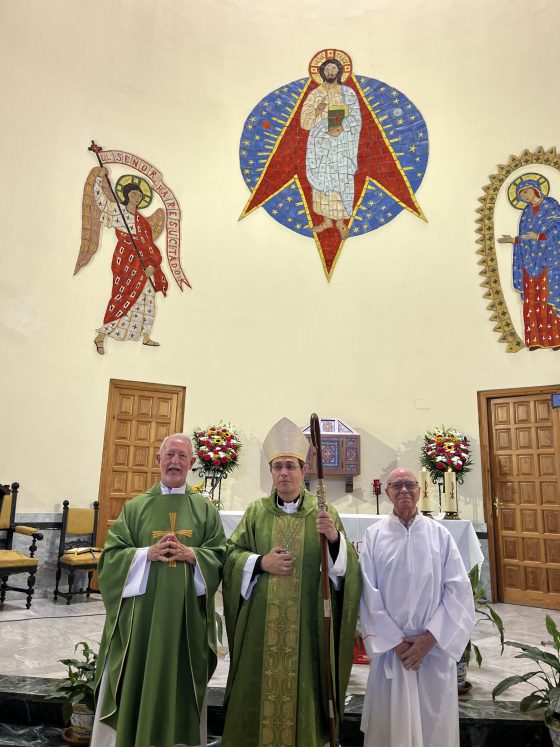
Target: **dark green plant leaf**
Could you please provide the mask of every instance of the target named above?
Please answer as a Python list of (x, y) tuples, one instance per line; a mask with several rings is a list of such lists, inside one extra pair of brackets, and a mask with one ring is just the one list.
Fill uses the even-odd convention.
[(527, 658), (532, 660), (546, 663), (553, 669), (558, 672), (560, 672), (560, 661), (556, 655), (533, 646), (517, 642), (507, 641), (504, 644), (521, 649), (523, 653), (516, 656), (515, 658)]
[(530, 672), (523, 675), (514, 675), (504, 679), (496, 685), (492, 692), (492, 698), (494, 699), (506, 690), (515, 685), (529, 681), (533, 677), (542, 673), (538, 670), (536, 671)]
[(538, 695), (533, 693), (523, 698), (520, 702), (520, 709), (522, 712), (526, 712), (547, 706), (549, 701), (547, 697)]
[(550, 690), (549, 695), (550, 708), (555, 712), (560, 712), (560, 687), (555, 687)]
[(482, 661), (482, 656), (480, 651), (477, 645), (473, 643), (472, 645), (474, 652), (475, 656), (475, 660), (480, 668)]
[(554, 642), (553, 644), (558, 652), (560, 649), (560, 632), (557, 627), (554, 621), (550, 615), (546, 615), (546, 627), (547, 631), (553, 638)]

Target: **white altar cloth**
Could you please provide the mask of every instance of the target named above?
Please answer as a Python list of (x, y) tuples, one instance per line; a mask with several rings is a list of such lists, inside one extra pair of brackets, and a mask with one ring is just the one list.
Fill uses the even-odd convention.
[[(479, 541), (473, 526), (469, 520), (460, 520), (441, 520), (442, 524), (446, 527), (453, 537), (457, 545), (465, 566), (468, 572), (476, 564), (481, 565), (484, 558)], [(340, 514), (347, 535), (359, 553), (361, 544), (366, 530), (368, 526), (382, 519), (383, 515), (357, 514)], [(221, 511), (220, 513), (226, 536), (229, 537), (239, 522), (243, 514), (243, 511)]]

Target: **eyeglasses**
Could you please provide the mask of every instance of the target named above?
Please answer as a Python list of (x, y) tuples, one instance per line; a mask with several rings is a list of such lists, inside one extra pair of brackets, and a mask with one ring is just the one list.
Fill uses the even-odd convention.
[(416, 487), (418, 486), (418, 482), (414, 481), (395, 481), (397, 482), (388, 483), (388, 487), (392, 489), (397, 491), (401, 491), (405, 487), (408, 491), (412, 491)]
[(271, 465), (271, 470), (275, 472), (280, 472), (285, 469), (286, 471), (291, 472), (298, 470), (300, 468), (299, 464), (289, 463), (285, 463), (279, 462), (281, 463), (275, 463)]

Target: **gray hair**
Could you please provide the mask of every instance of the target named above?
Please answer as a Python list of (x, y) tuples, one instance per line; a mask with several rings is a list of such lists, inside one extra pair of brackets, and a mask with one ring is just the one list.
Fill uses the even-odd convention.
[(192, 444), (191, 437), (184, 433), (176, 433), (165, 437), (159, 449), (160, 456), (163, 452), (166, 444), (168, 440), (176, 438), (180, 438), (184, 439), (188, 441), (190, 445), (192, 450), (194, 451)]

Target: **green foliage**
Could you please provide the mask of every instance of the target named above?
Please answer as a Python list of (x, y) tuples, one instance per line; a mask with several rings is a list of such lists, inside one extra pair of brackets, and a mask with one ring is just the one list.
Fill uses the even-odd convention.
[(53, 690), (47, 697), (51, 699), (63, 699), (63, 714), (65, 721), (69, 723), (72, 711), (72, 706), (76, 704), (82, 704), (91, 710), (95, 711), (94, 692), (94, 682), (97, 654), (84, 640), (75, 644), (74, 653), (81, 647), (82, 659), (71, 658), (58, 660), (68, 668), (68, 677), (58, 681)]
[[(486, 591), (480, 581), (479, 565), (475, 565), (468, 574), (471, 586), (477, 620), (476, 624), (484, 619), (490, 620), (497, 629), (500, 635), (501, 655), (504, 650), (504, 629), (502, 619), (492, 606), (486, 595)], [(464, 656), (469, 663), (472, 649), (477, 663), (480, 668), (482, 661), (482, 655), (478, 647), (473, 643), (470, 640), (465, 650)]]
[(547, 718), (560, 713), (560, 633), (551, 616), (546, 615), (546, 630), (552, 637), (553, 641), (542, 641), (541, 646), (554, 648), (554, 653), (538, 647), (506, 640), (505, 645), (520, 649), (521, 653), (517, 654), (515, 658), (524, 658), (536, 663), (538, 667), (522, 675), (516, 675), (506, 678), (497, 684), (492, 693), (494, 699), (512, 686), (523, 683), (529, 683), (533, 688), (532, 692), (523, 698), (520, 702), (520, 711), (525, 712), (544, 707)]

